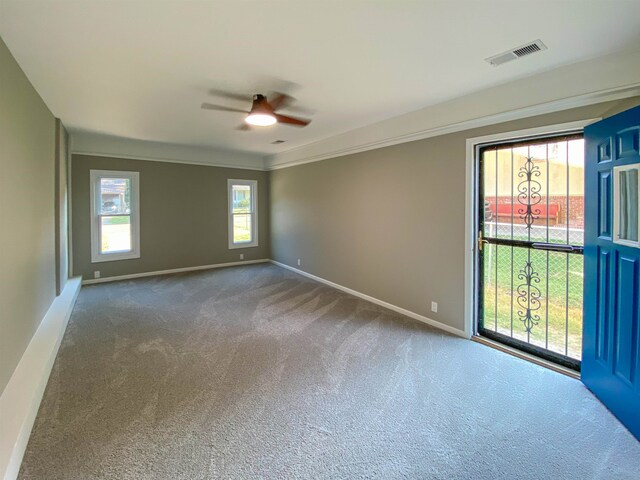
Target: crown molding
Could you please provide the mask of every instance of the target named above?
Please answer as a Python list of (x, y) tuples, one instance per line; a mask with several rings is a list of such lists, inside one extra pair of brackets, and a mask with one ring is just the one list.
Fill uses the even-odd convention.
[[(186, 146), (170, 145), (170, 149), (176, 149), (176, 153), (181, 153), (180, 158), (158, 155), (136, 154), (137, 147), (131, 150), (132, 140), (109, 136), (108, 143), (96, 142), (90, 136), (88, 141), (80, 134), (75, 134), (72, 138), (71, 154), (148, 161), (262, 171), (277, 170), (400, 144), (521, 119), (582, 107), (609, 101), (613, 101), (640, 95), (640, 82), (632, 84), (547, 102), (494, 114), (438, 126), (409, 133), (392, 136), (371, 142), (367, 142), (314, 155), (304, 156), (292, 161), (277, 163), (278, 154), (268, 157), (261, 157), (256, 155), (213, 150), (209, 151)], [(241, 156), (244, 164), (206, 161), (202, 159), (203, 155), (220, 156)], [(282, 153), (302, 152), (309, 147), (332, 139), (328, 138), (292, 149)], [(155, 142), (136, 141), (135, 146), (156, 147)], [(78, 136), (81, 140), (81, 146), (77, 145)], [(166, 147), (162, 145), (162, 150), (157, 150), (164, 152)], [(120, 153), (123, 148), (128, 153)], [(246, 165), (247, 160), (254, 164)]]
[(129, 155), (117, 153), (107, 153), (103, 152), (78, 150), (72, 149), (71, 152), (72, 155), (81, 155), (133, 160), (144, 161), (149, 161), (167, 163), (175, 163), (180, 164), (204, 166), (222, 168), (241, 169), (246, 170), (265, 171), (269, 169), (263, 167), (255, 166), (246, 166), (234, 164), (215, 163), (209, 162), (185, 160), (169, 158), (154, 157), (137, 155)]
[[(618, 100), (640, 95), (640, 82), (633, 84), (589, 93), (512, 110), (426, 129), (410, 133), (392, 136), (379, 140), (314, 155), (306, 156), (289, 162), (277, 163), (277, 154), (267, 159), (266, 164), (268, 170), (276, 170), (362, 152), (394, 145), (496, 124), (541, 115), (582, 107), (604, 102)], [(309, 144), (286, 151), (286, 153), (301, 151), (319, 142)]]
[(266, 170), (264, 154), (207, 147), (176, 144), (115, 136), (83, 131), (71, 131), (71, 146), (70, 150), (73, 155), (86, 155), (115, 158), (206, 166), (263, 171)]

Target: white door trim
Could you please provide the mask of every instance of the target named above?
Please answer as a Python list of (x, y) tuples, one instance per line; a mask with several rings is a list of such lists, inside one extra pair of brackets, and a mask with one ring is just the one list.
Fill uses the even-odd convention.
[(466, 164), (465, 175), (466, 181), (465, 198), (465, 300), (464, 313), (465, 317), (464, 330), (466, 337), (472, 337), (475, 333), (475, 326), (476, 282), (474, 266), (476, 259), (476, 234), (477, 230), (476, 219), (474, 214), (477, 210), (476, 202), (477, 184), (476, 178), (477, 168), (475, 160), (477, 150), (479, 145), (483, 144), (544, 135), (550, 135), (582, 129), (586, 126), (599, 120), (602, 118), (591, 118), (567, 123), (552, 125), (470, 138), (466, 139)]

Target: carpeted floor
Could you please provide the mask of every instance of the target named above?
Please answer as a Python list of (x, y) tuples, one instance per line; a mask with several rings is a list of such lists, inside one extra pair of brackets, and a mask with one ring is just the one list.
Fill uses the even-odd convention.
[(446, 334), (268, 263), (264, 264), (83, 287), (57, 358), (22, 465), (21, 479), (84, 479), (335, 478), (532, 479), (637, 479), (640, 468), (640, 445), (579, 382), (473, 342)]

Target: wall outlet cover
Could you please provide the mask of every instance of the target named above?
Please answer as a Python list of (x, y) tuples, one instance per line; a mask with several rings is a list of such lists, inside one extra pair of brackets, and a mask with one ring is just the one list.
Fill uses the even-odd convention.
[(94, 271), (94, 279), (99, 279), (100, 277), (100, 271)]
[(240, 260), (244, 260), (244, 254), (240, 254), (240, 256), (239, 254)]
[(431, 302), (431, 311), (435, 313), (437, 313), (438, 309), (438, 305), (437, 302)]

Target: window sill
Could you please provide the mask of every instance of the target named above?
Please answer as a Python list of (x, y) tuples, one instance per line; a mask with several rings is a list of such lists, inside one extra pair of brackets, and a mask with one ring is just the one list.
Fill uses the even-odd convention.
[(140, 258), (140, 253), (131, 253), (119, 254), (115, 253), (113, 254), (101, 254), (98, 256), (92, 256), (91, 263), (103, 263), (105, 262), (116, 261), (134, 259)]
[(257, 247), (259, 246), (258, 243), (249, 243), (247, 244), (238, 244), (230, 245), (229, 244), (228, 249), (232, 250), (233, 249), (240, 249)]

